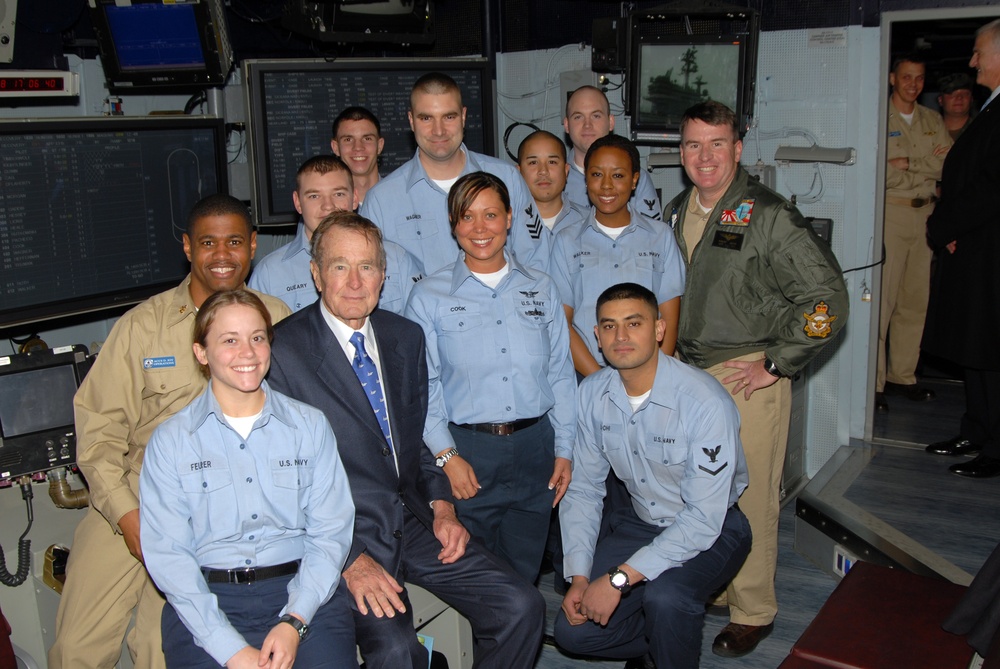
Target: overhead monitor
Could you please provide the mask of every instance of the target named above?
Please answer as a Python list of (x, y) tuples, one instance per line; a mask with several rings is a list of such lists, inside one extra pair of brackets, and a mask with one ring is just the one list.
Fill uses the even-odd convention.
[(434, 71), (446, 73), (458, 83), (466, 109), (465, 144), (473, 151), (494, 155), (494, 100), (492, 82), (486, 59), (340, 59), (333, 62), (322, 60), (248, 60), (244, 62), (249, 128), (248, 135), (253, 211), (256, 221), (263, 226), (292, 224), (298, 217), (292, 202), (296, 171), (303, 161), (315, 155), (330, 153), (332, 122), (345, 107), (357, 105), (366, 107), (379, 118), (385, 145), (379, 164), (381, 174), (387, 174), (414, 156), (416, 147), (407, 117), (411, 86), (421, 75)]
[(177, 92), (193, 92), (204, 88), (223, 85), (233, 62), (233, 58), (221, 0), (88, 0), (101, 58), (109, 89), (116, 92), (140, 91)]
[(286, 0), (281, 20), (282, 26), (293, 32), (321, 42), (349, 43), (418, 44), (430, 44), (434, 42), (434, 6), (432, 0)]
[(0, 153), (3, 157), (0, 197), (0, 328), (134, 303), (176, 284), (186, 276), (188, 267), (181, 240), (188, 212), (200, 197), (228, 190), (224, 121), (210, 117), (100, 118), (0, 121)]
[(724, 104), (736, 113), (742, 131), (748, 127), (752, 109), (756, 64), (756, 15), (748, 9), (740, 21), (729, 14), (724, 18), (713, 16), (706, 10), (705, 15), (652, 16), (651, 10), (646, 14), (638, 11), (631, 16), (628, 79), (628, 100), (633, 138), (639, 144), (678, 144), (680, 140), (680, 124), (684, 113), (691, 105), (710, 100)]

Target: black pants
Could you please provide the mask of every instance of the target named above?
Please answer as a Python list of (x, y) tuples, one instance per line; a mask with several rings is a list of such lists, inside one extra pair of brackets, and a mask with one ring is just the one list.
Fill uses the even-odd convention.
[(960, 436), (983, 446), (982, 455), (1000, 459), (1000, 371), (965, 368), (966, 411), (961, 420)]
[[(431, 532), (419, 522), (413, 514), (405, 511), (401, 583), (413, 583), (427, 590), (454, 608), (470, 621), (475, 639), (474, 658), (476, 669), (530, 669), (540, 648), (544, 622), (544, 599), (534, 586), (517, 575), (508, 564), (488, 551), (475, 539), (468, 544), (465, 555), (453, 564), (443, 564), (436, 558), (442, 546)], [(362, 616), (353, 603), (357, 642), (368, 669), (427, 669), (427, 651), (417, 641), (413, 626), (412, 610), (405, 592), (401, 595), (408, 610), (391, 618), (376, 618), (372, 613)]]

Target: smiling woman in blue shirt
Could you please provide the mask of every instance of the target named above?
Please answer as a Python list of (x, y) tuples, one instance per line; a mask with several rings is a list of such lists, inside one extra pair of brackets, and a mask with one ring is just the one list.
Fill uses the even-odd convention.
[(270, 364), (271, 320), (261, 301), (247, 289), (217, 292), (204, 302), (195, 321), (193, 352), (210, 382), (205, 392), (154, 432), (148, 444), (140, 484), (140, 534), (148, 571), (169, 602), (162, 614), (163, 647), (168, 667), (292, 667), (357, 667), (352, 616), (340, 573), (352, 540), (354, 505), (331, 427), (321, 412), (270, 389), (264, 379)]
[(634, 192), (640, 179), (640, 157), (633, 143), (619, 135), (608, 135), (593, 142), (585, 157), (586, 183), (591, 205), (588, 218), (561, 229), (554, 239), (548, 270), (557, 285), (566, 317), (570, 325), (572, 354), (577, 372), (583, 377), (600, 370), (606, 362), (594, 333), (596, 300), (604, 289), (621, 282), (634, 282), (653, 291), (658, 301), (660, 315), (668, 325), (660, 347), (668, 355), (673, 355), (677, 336), (678, 318), (685, 281), (685, 267), (671, 228), (640, 213), (634, 207)]
[(503, 182), (488, 173), (475, 172), (458, 179), (448, 195), (450, 225), (461, 249), (456, 261), (415, 285), (404, 314), (422, 326), (426, 339), (430, 389), (425, 441), (450, 479), (460, 518), (469, 531), (531, 583), (538, 575), (552, 510), (570, 482), (575, 415), (575, 379), (570, 355), (568, 327), (552, 278), (538, 270), (524, 267), (505, 247), (511, 223), (510, 197)]

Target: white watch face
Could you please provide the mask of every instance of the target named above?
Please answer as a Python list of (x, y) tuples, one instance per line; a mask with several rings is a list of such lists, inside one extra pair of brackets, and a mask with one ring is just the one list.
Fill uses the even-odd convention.
[(620, 589), (626, 586), (628, 581), (627, 575), (623, 572), (618, 571), (612, 574), (610, 578), (613, 586)]

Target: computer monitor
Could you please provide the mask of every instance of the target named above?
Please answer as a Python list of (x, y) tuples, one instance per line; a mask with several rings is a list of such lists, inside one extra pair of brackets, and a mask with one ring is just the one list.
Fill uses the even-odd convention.
[(233, 58), (221, 0), (88, 0), (101, 58), (109, 89), (114, 92), (164, 92), (183, 93), (223, 85), (233, 62)]
[(407, 117), (411, 87), (422, 74), (437, 71), (450, 75), (460, 88), (467, 111), (464, 140), (469, 150), (492, 155), (494, 151), (494, 101), (492, 81), (486, 59), (415, 59), (261, 60), (244, 60), (244, 86), (247, 97), (248, 121), (248, 142), (253, 212), (256, 222), (262, 226), (286, 225), (298, 219), (292, 200), (297, 170), (306, 159), (318, 154), (329, 154), (333, 120), (345, 107), (359, 105), (367, 108), (379, 118), (385, 145), (379, 164), (380, 173), (387, 174), (414, 156), (416, 147)]
[(224, 123), (220, 118), (182, 116), (147, 118), (91, 118), (0, 121), (0, 153), (3, 157), (3, 184), (0, 200), (0, 329), (137, 302), (180, 282), (189, 270), (182, 246), (187, 214), (200, 197), (227, 191), (228, 186)]
[(0, 481), (75, 463), (76, 457), (73, 398), (86, 372), (87, 350), (84, 346), (71, 346), (57, 349), (0, 357)]
[(723, 103), (735, 112), (743, 132), (748, 127), (753, 105), (758, 30), (756, 14), (748, 9), (738, 14), (715, 15), (708, 9), (700, 13), (662, 14), (653, 10), (637, 11), (630, 16), (630, 41), (628, 72), (628, 101), (633, 139), (640, 144), (680, 144), (680, 124), (685, 110), (697, 103), (712, 100)]

